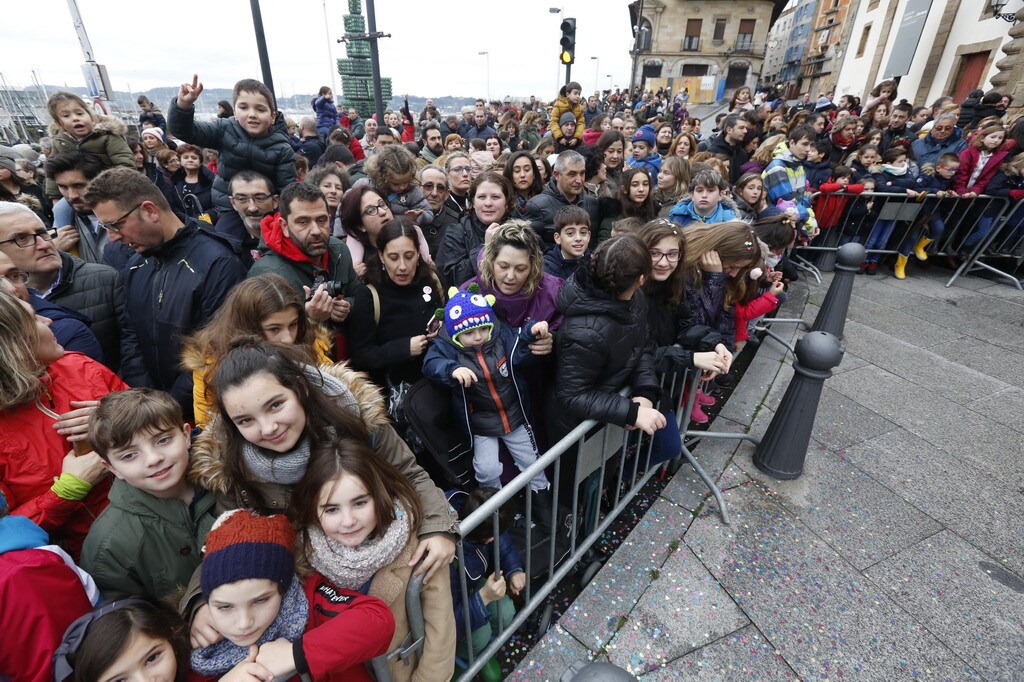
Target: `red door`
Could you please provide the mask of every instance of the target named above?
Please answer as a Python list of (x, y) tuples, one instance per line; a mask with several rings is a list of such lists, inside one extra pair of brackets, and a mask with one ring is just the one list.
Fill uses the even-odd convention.
[(990, 54), (989, 50), (962, 55), (957, 72), (955, 91), (952, 96), (957, 103), (962, 102), (970, 92), (978, 88), (981, 83)]

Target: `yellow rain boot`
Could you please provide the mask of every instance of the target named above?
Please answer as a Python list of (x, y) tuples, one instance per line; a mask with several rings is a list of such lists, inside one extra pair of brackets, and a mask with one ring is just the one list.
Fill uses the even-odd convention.
[(908, 261), (908, 256), (898, 255), (894, 268), (894, 273), (896, 278), (901, 280), (906, 279), (905, 269)]
[(913, 250), (915, 257), (919, 260), (924, 261), (928, 259), (928, 256), (926, 252), (927, 247), (934, 241), (924, 237), (920, 237)]

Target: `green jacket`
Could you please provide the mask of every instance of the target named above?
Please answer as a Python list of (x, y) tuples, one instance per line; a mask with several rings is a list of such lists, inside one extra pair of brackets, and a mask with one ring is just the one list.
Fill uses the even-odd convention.
[(217, 517), (216, 495), (205, 493), (194, 505), (194, 519), (189, 512), (189, 506), (179, 500), (161, 500), (118, 479), (113, 484), (109, 493), (110, 504), (93, 523), (84, 543), (80, 564), (83, 569), (93, 576), (104, 598), (108, 600), (130, 596), (146, 596), (158, 599), (168, 598), (187, 586), (193, 573), (201, 561), (201, 551), (207, 534)]
[(356, 291), (364, 286), (355, 272), (351, 255), (344, 242), (331, 236), (328, 240), (329, 259), (326, 272), (307, 261), (292, 260), (280, 254), (261, 240), (258, 249), (260, 255), (248, 272), (249, 279), (268, 272), (280, 275), (292, 283), (300, 295), (304, 295), (303, 286), (315, 289), (313, 285), (318, 276), (322, 276), (325, 281), (336, 283), (340, 291), (348, 302), (353, 305)]

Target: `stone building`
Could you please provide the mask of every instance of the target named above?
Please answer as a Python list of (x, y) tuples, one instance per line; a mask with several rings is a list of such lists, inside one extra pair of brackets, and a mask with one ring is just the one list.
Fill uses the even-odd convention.
[(859, 2), (868, 0), (819, 0), (816, 11), (812, 19), (812, 27), (802, 61), (800, 89), (804, 92), (809, 92), (812, 98), (816, 98), (819, 93), (826, 93), (835, 89), (841, 64), (852, 32), (853, 23), (850, 19), (856, 11)]
[[(852, 22), (852, 30), (836, 83), (836, 95), (851, 94), (865, 97), (878, 82), (890, 78), (899, 79), (898, 97), (919, 104), (928, 104), (944, 94), (961, 101), (975, 88), (987, 90), (995, 86), (1017, 93), (1014, 106), (1019, 108), (1024, 98), (1021, 85), (1024, 68), (1020, 62), (1024, 30), (1019, 23), (1012, 29), (1015, 40), (1011, 41), (1011, 23), (994, 15), (990, 0), (860, 0)], [(1002, 12), (1019, 14), (1021, 0), (1011, 0)]]
[(785, 4), (785, 0), (639, 0), (634, 4), (639, 15), (637, 47), (632, 53), (634, 64), (633, 79), (647, 90), (666, 86), (676, 92), (688, 89), (691, 103), (709, 102), (729, 97), (736, 88), (746, 85), (754, 89), (760, 78), (769, 28)]
[(766, 51), (762, 69), (761, 86), (778, 86), (781, 82), (781, 74), (786, 52), (789, 36), (792, 30), (796, 6), (796, 0), (790, 0), (781, 14), (773, 24), (769, 32)]

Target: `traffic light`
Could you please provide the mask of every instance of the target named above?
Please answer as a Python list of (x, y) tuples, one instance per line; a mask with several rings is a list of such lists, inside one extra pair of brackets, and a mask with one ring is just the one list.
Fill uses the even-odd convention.
[(562, 33), (560, 41), (561, 48), (560, 57), (560, 62), (566, 65), (573, 64), (575, 59), (576, 25), (576, 18), (567, 18), (562, 21), (560, 28)]

